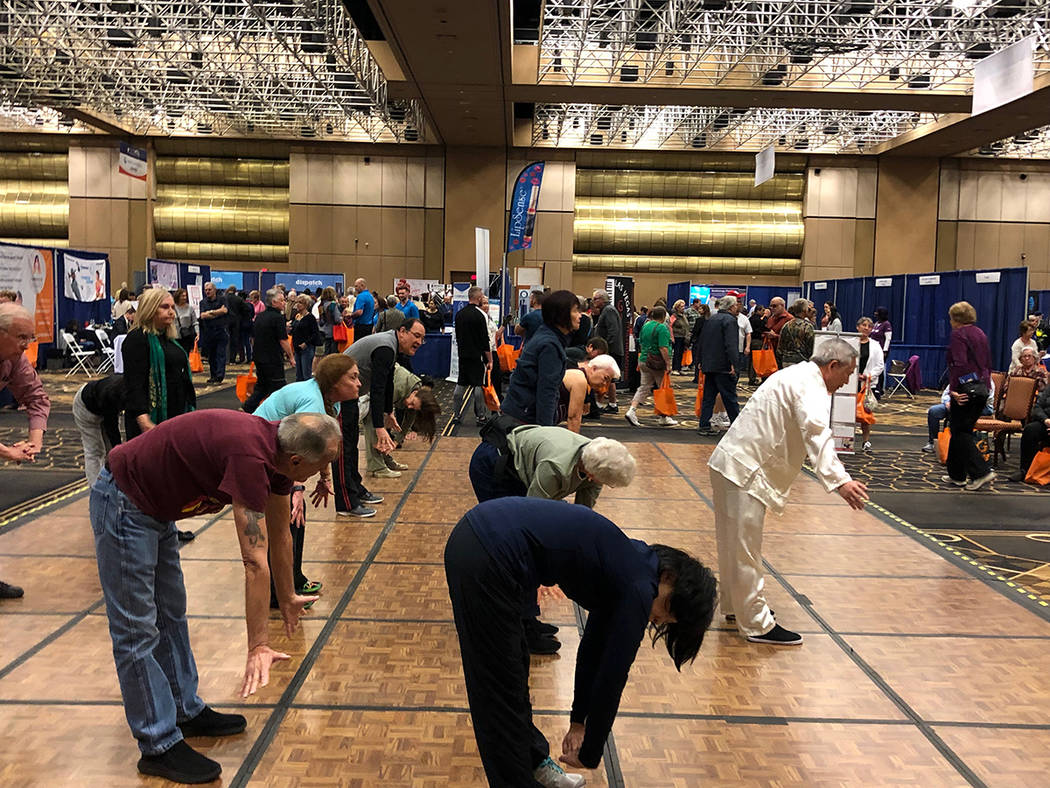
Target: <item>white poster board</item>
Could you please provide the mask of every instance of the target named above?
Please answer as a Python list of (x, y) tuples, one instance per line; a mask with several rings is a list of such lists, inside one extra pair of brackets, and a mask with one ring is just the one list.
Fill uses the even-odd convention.
[(979, 61), (974, 68), (972, 109), (970, 114), (974, 116), (1023, 97), (1031, 93), (1034, 87), (1034, 52), (1036, 36), (1029, 36)]
[(773, 146), (769, 146), (758, 153), (755, 157), (755, 175), (754, 186), (757, 187), (774, 177), (775, 163), (775, 152)]
[(487, 294), (490, 281), (489, 243), (490, 233), (489, 228), (475, 227), (476, 255), (476, 285), (484, 288)]
[[(851, 455), (855, 450), (856, 414), (856, 395), (859, 389), (859, 375), (855, 369), (848, 381), (842, 387), (832, 394), (830, 424), (837, 452)], [(823, 342), (837, 338), (844, 340), (859, 352), (860, 342), (860, 333), (842, 333), (822, 331), (816, 331), (814, 338), (814, 355)]]

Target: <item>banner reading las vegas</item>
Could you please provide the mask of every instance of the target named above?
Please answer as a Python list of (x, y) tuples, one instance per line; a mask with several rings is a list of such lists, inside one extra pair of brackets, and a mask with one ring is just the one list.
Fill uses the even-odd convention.
[(522, 250), (531, 247), (536, 219), (536, 213), (544, 166), (544, 162), (533, 162), (525, 167), (519, 174), (516, 180), (510, 206), (510, 216), (508, 232), (507, 252)]

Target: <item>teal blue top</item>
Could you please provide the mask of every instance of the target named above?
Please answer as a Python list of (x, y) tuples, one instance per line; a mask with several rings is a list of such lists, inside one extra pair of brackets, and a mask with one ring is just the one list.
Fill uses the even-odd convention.
[[(288, 415), (295, 413), (326, 413), (323, 396), (315, 379), (289, 384), (272, 393), (254, 412), (253, 414), (269, 421), (277, 421)], [(339, 403), (334, 403), (335, 412), (339, 412)]]

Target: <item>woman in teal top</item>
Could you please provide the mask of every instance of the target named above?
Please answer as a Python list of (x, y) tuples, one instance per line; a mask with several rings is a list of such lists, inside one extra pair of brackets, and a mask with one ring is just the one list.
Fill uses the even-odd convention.
[[(653, 389), (661, 384), (665, 373), (670, 371), (671, 363), (671, 331), (664, 321), (666, 317), (666, 308), (657, 305), (650, 313), (648, 321), (644, 324), (639, 337), (639, 369), (641, 382), (625, 415), (626, 420), (634, 426), (641, 426), (636, 414), (636, 408), (645, 401)], [(674, 426), (678, 422), (669, 415), (660, 417), (659, 426)]]
[[(337, 353), (323, 357), (312, 379), (287, 385), (273, 393), (254, 411), (254, 415), (269, 421), (277, 421), (293, 413), (325, 413), (334, 417), (339, 413), (340, 402), (358, 398), (360, 382), (356, 359), (343, 354)], [(296, 484), (293, 488), (291, 499), (291, 518), (290, 525), (293, 547), (293, 581), (298, 594), (316, 595), (322, 588), (322, 582), (308, 580), (302, 570), (302, 563), (305, 534), (305, 486)], [(329, 496), (334, 494), (330, 469), (325, 467), (311, 496), (314, 506), (327, 505)], [(274, 586), (271, 578), (271, 608), (279, 607)]]

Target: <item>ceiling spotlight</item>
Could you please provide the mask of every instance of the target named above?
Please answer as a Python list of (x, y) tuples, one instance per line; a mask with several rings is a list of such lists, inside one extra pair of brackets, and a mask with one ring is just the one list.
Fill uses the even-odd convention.
[(912, 88), (919, 89), (929, 88), (931, 84), (931, 75), (928, 73), (923, 73), (910, 77), (907, 82), (907, 85)]
[(992, 6), (985, 11), (985, 15), (990, 18), (996, 18), (1000, 19), (1012, 17), (1020, 14), (1027, 10), (1028, 3), (1027, 0), (998, 0)]
[(198, 134), (212, 134), (212, 127), (210, 124), (199, 122), (196, 129)]
[(964, 52), (964, 56), (969, 59), (979, 60), (985, 58), (993, 53), (993, 48), (990, 42), (983, 41), (974, 44), (966, 48)]
[(656, 48), (657, 40), (657, 33), (653, 31), (638, 30), (635, 35), (635, 48), (639, 51), (651, 51)]
[(301, 127), (300, 132), (301, 136), (305, 138), (311, 138), (316, 137), (316, 132), (313, 127), (305, 125)]
[(622, 143), (626, 143), (628, 138), (628, 134), (626, 130), (622, 130), (621, 133), (620, 138)]
[(898, 80), (901, 74), (899, 66), (893, 66), (888, 70), (887, 75), (889, 80), (894, 81)]
[(404, 134), (404, 139), (409, 142), (413, 142), (418, 141), (419, 137), (419, 133), (417, 129), (411, 126), (406, 126)]
[(325, 131), (326, 134), (331, 135), (334, 133), (334, 129), (333, 124), (329, 122), (329, 123), (326, 124)]
[(781, 146), (785, 146), (787, 144), (787, 140), (786, 136), (782, 135), (778, 138), (778, 140), (777, 144)]
[(665, 76), (669, 77), (673, 75), (675, 68), (674, 61), (668, 60), (665, 64)]
[(730, 116), (723, 112), (714, 118), (711, 123), (713, 129), (717, 131), (727, 129), (730, 123)]
[(776, 86), (782, 84), (787, 72), (787, 64), (781, 64), (773, 69), (765, 73), (761, 79), (761, 84), (768, 86)]
[(706, 134), (701, 133), (694, 136), (691, 141), (691, 147), (696, 148), (701, 148), (706, 147), (707, 141)]
[(545, 140), (549, 139), (549, 129), (548, 124), (544, 123), (541, 129), (541, 139)]
[(606, 131), (611, 129), (612, 121), (611, 116), (604, 114), (597, 119), (596, 124), (596, 128), (600, 130)]
[(108, 44), (115, 48), (132, 48), (136, 46), (136, 40), (131, 34), (124, 30), (117, 28), (109, 28), (106, 33), (106, 39)]
[(822, 130), (825, 135), (836, 135), (840, 133), (840, 128), (839, 123), (833, 122), (824, 126)]
[(601, 145), (603, 141), (603, 135), (598, 133), (594, 133), (590, 135), (590, 144), (595, 145)]
[(635, 65), (622, 65), (620, 71), (620, 82), (634, 82), (638, 81), (639, 75), (639, 68)]
[(793, 147), (797, 150), (805, 150), (809, 148), (809, 140), (804, 138), (796, 141)]

